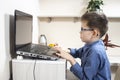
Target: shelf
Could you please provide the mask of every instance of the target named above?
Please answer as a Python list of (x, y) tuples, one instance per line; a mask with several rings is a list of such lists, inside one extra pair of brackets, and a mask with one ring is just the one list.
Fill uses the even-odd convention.
[(43, 17), (39, 17), (37, 18), (41, 21), (51, 22), (52, 21), (68, 21), (79, 22), (80, 21), (80, 17), (76, 16), (77, 17), (73, 16), (75, 17), (71, 16), (72, 17), (68, 16), (70, 17), (66, 16), (68, 17), (64, 16), (59, 17), (61, 16), (57, 17), (59, 16), (54, 17), (56, 16), (52, 17), (48, 16), (50, 17), (45, 17), (41, 16)]
[[(49, 23), (52, 21), (68, 21), (79, 22), (82, 15), (83, 14), (79, 15), (39, 15), (38, 17), (41, 21), (45, 21)], [(107, 14), (107, 13), (105, 13), (107, 17), (109, 21), (111, 21), (116, 22), (114, 21), (119, 22), (120, 22), (120, 16), (117, 17), (117, 15), (115, 16), (111, 16), (108, 14), (108, 17)]]

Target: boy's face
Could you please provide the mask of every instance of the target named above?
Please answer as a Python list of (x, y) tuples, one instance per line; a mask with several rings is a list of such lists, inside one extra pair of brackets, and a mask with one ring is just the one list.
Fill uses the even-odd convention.
[(82, 41), (86, 43), (90, 43), (92, 39), (93, 35), (93, 33), (94, 29), (89, 28), (87, 25), (87, 21), (81, 21), (81, 26), (80, 37)]

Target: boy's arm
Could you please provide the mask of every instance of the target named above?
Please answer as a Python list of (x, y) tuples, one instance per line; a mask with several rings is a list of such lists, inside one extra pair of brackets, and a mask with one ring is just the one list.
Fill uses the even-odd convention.
[(69, 51), (68, 52), (75, 58), (81, 58), (82, 54), (82, 48), (77, 49), (69, 48), (68, 47)]
[(75, 64), (71, 66), (70, 70), (81, 80), (88, 80), (86, 79), (90, 80), (94, 79), (93, 78), (96, 74), (98, 70), (98, 65), (99, 67), (100, 61), (98, 55), (94, 55), (94, 53), (91, 54), (91, 56), (90, 54), (87, 60), (88, 61), (86, 61), (82, 64), (82, 68), (77, 62)]

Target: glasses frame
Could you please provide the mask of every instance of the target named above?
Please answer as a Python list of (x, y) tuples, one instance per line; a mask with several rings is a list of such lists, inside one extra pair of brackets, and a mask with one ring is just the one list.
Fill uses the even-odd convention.
[(93, 31), (95, 29), (89, 28), (81, 28), (81, 31)]

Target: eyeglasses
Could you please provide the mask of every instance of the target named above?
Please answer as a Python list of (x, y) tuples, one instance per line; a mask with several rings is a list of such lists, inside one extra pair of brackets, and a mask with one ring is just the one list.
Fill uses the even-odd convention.
[(81, 27), (81, 31), (93, 31), (95, 29), (90, 28), (86, 29)]

